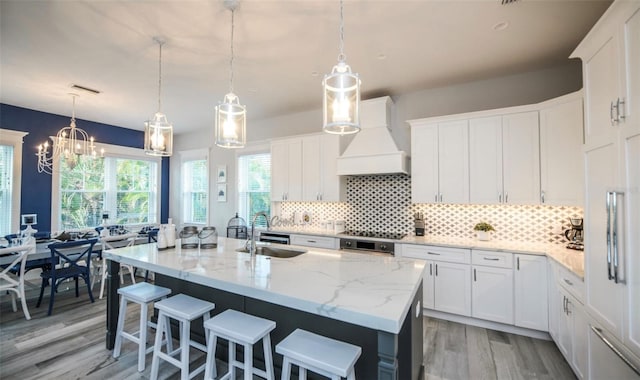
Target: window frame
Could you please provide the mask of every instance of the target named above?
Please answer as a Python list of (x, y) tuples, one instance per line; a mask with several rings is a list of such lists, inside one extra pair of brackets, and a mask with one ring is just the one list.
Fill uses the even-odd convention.
[[(195, 150), (179, 151), (178, 155), (180, 159), (179, 174), (180, 181), (179, 184), (180, 193), (179, 197), (180, 211), (180, 221), (183, 223), (189, 223), (190, 225), (203, 226), (210, 225), (211, 205), (211, 167), (209, 159), (209, 153), (208, 149), (193, 149)], [(206, 161), (207, 185), (206, 193), (207, 191), (206, 215), (204, 224), (185, 220), (185, 205), (183, 201), (184, 191), (183, 185), (184, 177), (184, 164), (191, 161), (197, 161), (202, 160)]]
[[(245, 156), (261, 154), (267, 154), (271, 155), (271, 149), (270, 144), (266, 143), (259, 143), (242, 149), (236, 150), (235, 155), (235, 170), (236, 176), (234, 185), (238, 191), (235, 191), (234, 207), (238, 210), (241, 208), (239, 203), (240, 201), (239, 180), (240, 182), (240, 165), (239, 160), (241, 156)], [(270, 213), (273, 214), (274, 212), (274, 202), (270, 202)], [(267, 229), (264, 227), (256, 226), (257, 231), (263, 230)], [(251, 222), (250, 217), (246, 221), (250, 227)], [(273, 166), (271, 164), (270, 175), (273, 171), (272, 168)], [(238, 215), (241, 217), (244, 219), (244, 215)]]
[[(103, 157), (110, 157), (118, 159), (127, 159), (148, 161), (156, 163), (156, 197), (157, 199), (155, 212), (158, 220), (155, 222), (149, 222), (149, 224), (159, 224), (161, 216), (162, 190), (162, 157), (151, 156), (146, 154), (143, 149), (101, 143), (97, 142), (98, 148), (104, 148), (105, 152)], [(60, 164), (59, 160), (53, 160), (52, 180), (51, 213), (51, 231), (61, 231), (60, 206), (61, 201), (60, 186)], [(52, 135), (52, 140), (55, 141), (55, 139)]]
[(21, 201), (22, 157), (24, 138), (29, 133), (26, 132), (4, 129), (0, 129), (0, 144), (14, 147), (13, 148), (13, 152), (12, 185), (10, 227), (12, 233), (20, 229)]

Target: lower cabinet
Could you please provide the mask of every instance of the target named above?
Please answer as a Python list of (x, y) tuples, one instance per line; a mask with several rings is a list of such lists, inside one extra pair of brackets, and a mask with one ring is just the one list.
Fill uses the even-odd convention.
[(513, 270), (510, 268), (507, 269), (482, 266), (473, 266), (472, 297), (472, 317), (508, 324), (513, 324), (514, 320), (513, 305)]
[(471, 282), (469, 260), (470, 262), (470, 250), (420, 245), (403, 244), (400, 248), (401, 255), (405, 257), (426, 260), (423, 284), (423, 304), (425, 308), (465, 316), (471, 316)]
[(549, 297), (550, 302), (549, 319), (549, 330), (552, 338), (578, 378), (583, 379), (589, 378), (587, 374), (588, 368), (588, 349), (589, 327), (588, 321), (581, 297), (583, 284), (580, 279), (554, 263), (550, 265), (550, 276), (552, 280), (548, 282), (550, 286)]
[(521, 254), (515, 254), (514, 279), (514, 298), (515, 306), (514, 325), (521, 327), (543, 331), (549, 330), (547, 274), (547, 260), (546, 256), (542, 256)]

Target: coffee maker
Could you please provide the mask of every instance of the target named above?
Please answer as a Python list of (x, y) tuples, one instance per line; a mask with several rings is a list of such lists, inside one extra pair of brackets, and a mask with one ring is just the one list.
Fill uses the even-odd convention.
[(567, 248), (571, 249), (580, 250), (584, 250), (583, 237), (583, 218), (569, 218), (571, 228), (564, 231), (564, 235), (567, 240), (569, 240), (569, 245), (568, 243)]

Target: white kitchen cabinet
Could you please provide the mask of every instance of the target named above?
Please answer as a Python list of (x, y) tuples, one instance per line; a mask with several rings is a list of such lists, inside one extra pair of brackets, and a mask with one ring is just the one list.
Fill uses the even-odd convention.
[(345, 200), (346, 188), (346, 177), (337, 175), (337, 159), (341, 153), (341, 139), (337, 134), (323, 134), (306, 136), (301, 139), (302, 143), (302, 201), (324, 201), (339, 202)]
[(271, 197), (272, 201), (298, 201), (302, 200), (302, 143), (301, 139), (288, 139), (286, 140), (276, 140), (271, 143)]
[(549, 327), (547, 279), (547, 261), (546, 256), (542, 256), (521, 254), (515, 254), (514, 281), (514, 298), (515, 306), (514, 311), (515, 315), (514, 320), (516, 326), (528, 328), (547, 332)]
[[(571, 56), (582, 58), (585, 96), (584, 120), (585, 124), (585, 261), (586, 307), (604, 336), (609, 336), (611, 341), (625, 346), (617, 348), (619, 352), (632, 351), (636, 358), (640, 357), (639, 297), (640, 241), (638, 235), (640, 228), (640, 206), (638, 194), (640, 131), (640, 3), (636, 1), (615, 1), (576, 49)], [(590, 369), (594, 370), (594, 363), (604, 361), (597, 350), (590, 350), (589, 355)]]
[(412, 174), (412, 203), (469, 203), (468, 120), (459, 120), (426, 124), (420, 121), (411, 122), (411, 139), (413, 159)]
[(468, 249), (447, 248), (421, 245), (403, 244), (401, 248), (402, 257), (407, 257), (426, 260), (423, 284), (423, 304), (425, 308), (466, 316), (471, 316), (471, 288), (469, 258), (470, 253)]
[(291, 234), (290, 237), (290, 244), (311, 247), (330, 249), (339, 249), (338, 239), (324, 236), (310, 235), (305, 235)]
[(472, 263), (477, 264), (483, 263), (483, 265), (472, 265), (472, 317), (508, 324), (514, 324), (514, 294), (512, 260), (512, 254), (503, 252), (493, 252), (472, 250)]
[(543, 103), (540, 110), (540, 157), (541, 189), (541, 203), (550, 205), (565, 206), (584, 206), (584, 172), (582, 151), (583, 137), (583, 111), (582, 92), (580, 91)]
[(533, 111), (479, 118), (474, 118), (469, 121), (469, 169), (470, 203), (490, 204), (499, 203), (522, 204), (536, 204), (540, 202), (539, 126), (537, 111)]

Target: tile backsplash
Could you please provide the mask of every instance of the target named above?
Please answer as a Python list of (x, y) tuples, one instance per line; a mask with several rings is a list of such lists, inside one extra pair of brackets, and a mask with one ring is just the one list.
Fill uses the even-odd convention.
[(427, 234), (436, 236), (470, 238), (474, 237), (473, 225), (481, 221), (489, 222), (496, 230), (493, 234), (493, 239), (565, 244), (563, 231), (569, 227), (568, 218), (583, 218), (583, 208), (568, 206), (527, 205), (469, 205), (447, 204), (411, 204), (411, 178), (406, 175), (374, 175), (372, 176), (351, 176), (347, 178), (347, 202), (282, 202), (281, 209), (281, 218), (291, 218), (293, 214), (307, 212), (311, 217), (309, 228), (320, 228), (321, 221), (327, 219), (345, 219), (347, 229), (356, 230), (413, 233), (413, 214), (421, 211), (425, 218)]

